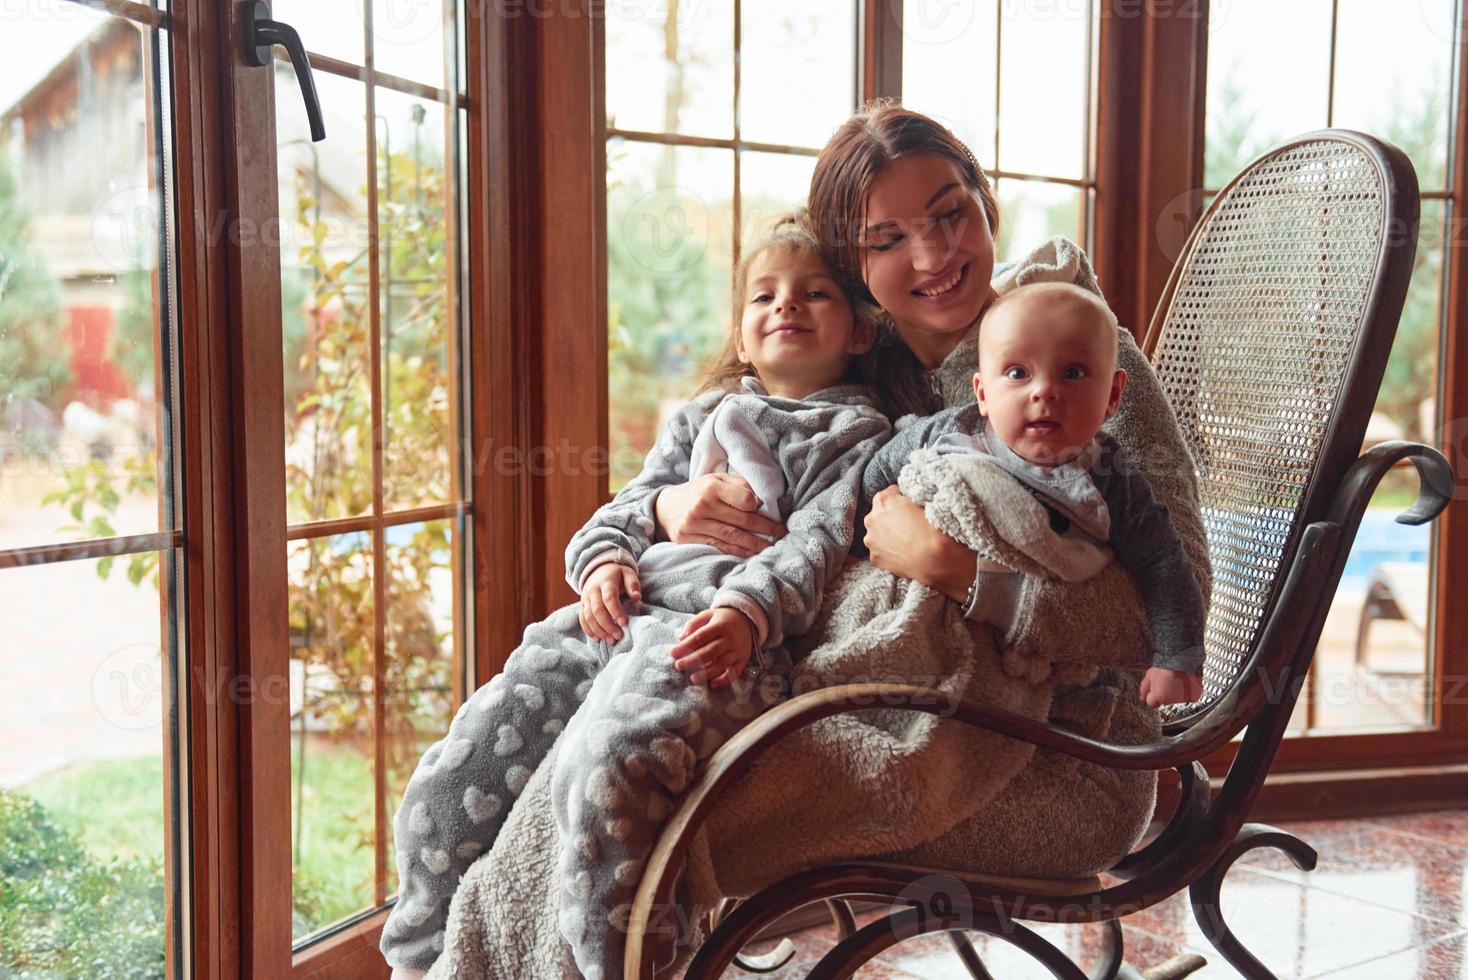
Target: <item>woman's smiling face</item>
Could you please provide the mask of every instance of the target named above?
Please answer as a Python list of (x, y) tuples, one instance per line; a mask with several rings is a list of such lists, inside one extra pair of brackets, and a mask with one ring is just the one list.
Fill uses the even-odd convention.
[(867, 199), (860, 240), (863, 279), (877, 302), (890, 314), (901, 338), (926, 366), (933, 369), (958, 345), (992, 297), (993, 238), (977, 193), (965, 183), (961, 169), (950, 159), (934, 153), (918, 153), (895, 159), (876, 177)]

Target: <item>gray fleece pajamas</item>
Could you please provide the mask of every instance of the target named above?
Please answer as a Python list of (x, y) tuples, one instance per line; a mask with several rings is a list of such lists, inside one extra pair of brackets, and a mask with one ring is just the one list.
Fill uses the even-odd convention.
[[(561, 845), (559, 928), (587, 980), (621, 977), (627, 915), (648, 855), (695, 768), (735, 732), (783, 698), (791, 662), (784, 641), (810, 627), (830, 576), (839, 570), (850, 548), (863, 468), (891, 431), (866, 388), (842, 385), (796, 400), (768, 395), (756, 379), (747, 378), (740, 393), (711, 393), (694, 400), (669, 421), (638, 477), (595, 513), (567, 547), (567, 579), (578, 591), (588, 572), (608, 560), (637, 566), (644, 601), (622, 600), (630, 621), (615, 645), (585, 636), (574, 604), (529, 627), (501, 673), (473, 694), (458, 711), (445, 738), (428, 750), (411, 778), (394, 824), (400, 886), (397, 900), (382, 933), (381, 950), (390, 965), (427, 970), (441, 951), (448, 908), (459, 879), (477, 857), (491, 848), (511, 806), (558, 737), (565, 739), (551, 783)], [(705, 546), (654, 543), (656, 492), (706, 472), (735, 472), (750, 481), (766, 515), (786, 524), (787, 535), (751, 559), (737, 559)], [(731, 606), (751, 617), (763, 669), (753, 669), (727, 687), (711, 689), (675, 669), (669, 650), (687, 619), (714, 606)]]
[[(1166, 507), (1156, 500), (1148, 481), (1111, 435), (1100, 431), (1077, 459), (1062, 466), (1045, 467), (1028, 462), (1003, 443), (988, 425), (974, 403), (914, 420), (883, 446), (865, 470), (859, 516), (863, 521), (877, 493), (893, 484), (914, 450), (930, 447), (941, 453), (982, 453), (1015, 478), (1017, 492), (1028, 491), (1048, 511), (1053, 531), (1110, 549), (1117, 561), (1135, 580), (1149, 621), (1153, 642), (1154, 665), (1201, 676), (1204, 659), (1205, 600)], [(1014, 573), (981, 571), (976, 581), (978, 588), (1007, 590), (1011, 602), (1015, 586), (1001, 581), (1018, 577)]]

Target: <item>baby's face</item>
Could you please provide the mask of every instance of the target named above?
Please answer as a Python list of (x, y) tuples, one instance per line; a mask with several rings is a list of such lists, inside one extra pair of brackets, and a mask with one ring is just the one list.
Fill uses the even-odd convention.
[(981, 327), (979, 346), (980, 370), (974, 377), (975, 394), (981, 410), (998, 436), (1021, 457), (1041, 465), (1058, 465), (1074, 459), (1100, 429), (1102, 422), (1116, 411), (1127, 375), (1116, 368), (1116, 330), (1100, 311), (1071, 297), (1042, 293), (1031, 298), (1014, 298), (987, 315)]

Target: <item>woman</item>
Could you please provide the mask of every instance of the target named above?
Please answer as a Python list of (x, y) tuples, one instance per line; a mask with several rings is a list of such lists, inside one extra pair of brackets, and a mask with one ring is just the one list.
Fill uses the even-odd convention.
[[(763, 759), (805, 779), (762, 779), (753, 771), (726, 791), (707, 820), (701, 857), (690, 854), (683, 912), (726, 894), (749, 894), (831, 852), (996, 874), (1078, 878), (1109, 867), (1137, 841), (1152, 814), (1156, 774), (1108, 769), (1001, 737), (937, 739), (925, 728), (916, 756), (936, 745), (945, 755), (924, 758), (961, 775), (983, 766), (1005, 773), (997, 787), (966, 787), (940, 773), (929, 780), (921, 803), (896, 793), (839, 826), (849, 795), (840, 778), (811, 778), (868, 767), (836, 760), (837, 769), (809, 772), (804, 746), (852, 748), (813, 736), (782, 754), (778, 745)], [(973, 398), (970, 380), (978, 359), (971, 328), (996, 293), (1030, 281), (1059, 279), (1096, 289), (1086, 257), (1064, 240), (1054, 240), (991, 283), (997, 203), (971, 155), (942, 125), (888, 103), (863, 109), (839, 129), (818, 160), (808, 207), (823, 233), (830, 268), (891, 315), (886, 352), (876, 384), (890, 414), (925, 411)], [(1136, 689), (1147, 660), (1141, 610), (1123, 572), (1110, 568), (1084, 582), (1065, 584), (978, 567), (977, 555), (934, 529), (915, 504), (894, 491), (883, 495), (866, 521), (866, 543), (877, 566), (963, 603), (977, 574), (1018, 582), (1014, 589), (978, 589), (982, 602), (968, 616), (997, 626), (1006, 659), (1107, 661), (1090, 684), (1046, 687), (1037, 714), (1080, 734), (1125, 745), (1157, 738), (1159, 718), (1140, 701)], [(495, 848), (465, 873), (451, 911), (443, 962), (459, 977), (561, 976), (569, 963), (558, 932), (554, 863), (560, 840), (547, 806), (515, 806)], [(1191, 461), (1153, 372), (1128, 335), (1122, 334), (1119, 361), (1130, 379), (1120, 410), (1107, 427), (1140, 466), (1171, 514), (1206, 594), (1209, 577)], [(660, 536), (680, 542), (713, 544), (732, 555), (750, 556), (783, 528), (756, 513), (760, 503), (746, 482), (726, 473), (660, 489), (653, 502)], [(985, 667), (984, 681), (1006, 682), (996, 664), (993, 629), (968, 629), (930, 593), (911, 605), (938, 612), (943, 623), (909, 632), (945, 637), (932, 661)], [(931, 799), (946, 828), (927, 841), (886, 819)], [(846, 607), (843, 583), (856, 578), (857, 567), (836, 580), (818, 623), (862, 624), (866, 606)], [(839, 652), (851, 645), (850, 627), (819, 626), (802, 641), (809, 664), (824, 648)], [(521, 798), (550, 800), (554, 766), (542, 763)], [(952, 826), (941, 802), (971, 795), (986, 800)], [(873, 755), (908, 757), (905, 744)], [(750, 847), (766, 853), (759, 861), (742, 862)], [(874, 628), (860, 638), (870, 644), (886, 634)], [(752, 841), (728, 838), (753, 826)], [(1076, 643), (1076, 622), (1084, 623), (1085, 641)], [(787, 804), (805, 808), (789, 822)]]
[[(829, 252), (828, 264), (886, 312), (891, 321), (879, 385), (891, 414), (923, 413), (971, 400), (977, 348), (972, 329), (992, 299), (997, 200), (970, 152), (943, 125), (889, 101), (866, 106), (839, 128), (818, 159), (807, 206)], [(985, 872), (1067, 876), (1100, 871), (1127, 851), (1144, 829), (1154, 801), (1155, 775), (1143, 772), (1119, 772), (1041, 749), (985, 812), (960, 825), (932, 853), (951, 853), (955, 840), (968, 842)], [(1065, 638), (1046, 634), (1046, 622), (1059, 622), (1063, 609), (1087, 600), (1088, 583), (1050, 584), (981, 565), (976, 554), (930, 526), (921, 508), (893, 487), (879, 495), (865, 521), (865, 542), (875, 566), (922, 583), (965, 606), (971, 618), (997, 626), (1006, 646), (1065, 643)], [(1132, 454), (1170, 512), (1206, 596), (1210, 578), (1192, 465), (1157, 379), (1128, 332), (1122, 330), (1120, 363), (1131, 379), (1121, 410), (1105, 428)], [(780, 534), (784, 530), (753, 513), (759, 502), (739, 479), (717, 475), (662, 490), (655, 502), (659, 536), (714, 545), (732, 554), (750, 554), (766, 545), (756, 534)], [(1140, 742), (1156, 735), (1157, 718), (1139, 702), (1134, 682), (1104, 668), (1095, 684), (1056, 695), (1050, 721), (1111, 742)], [(1003, 276), (1000, 285), (1057, 278), (1097, 290), (1086, 256), (1068, 242), (1055, 240)], [(1127, 635), (1120, 610), (1115, 623), (1099, 622), (1089, 639)], [(1033, 817), (1036, 806), (1049, 808), (1038, 831)], [(921, 862), (924, 847), (904, 856)]]

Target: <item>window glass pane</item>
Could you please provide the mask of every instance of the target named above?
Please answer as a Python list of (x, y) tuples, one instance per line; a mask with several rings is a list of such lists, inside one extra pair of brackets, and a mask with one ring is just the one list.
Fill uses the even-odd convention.
[(617, 2), (606, 5), (606, 99), (608, 127), (619, 129), (727, 138), (733, 136), (733, 0), (668, 0), (652, 4)]
[(1086, 177), (1086, 124), (1089, 111), (1087, 31), (1090, 14), (1089, 4), (1080, 2), (1052, 3), (1005, 3), (1000, 44), (1000, 151), (994, 166), (1004, 171), (1075, 178)]
[(727, 150), (662, 146), (613, 140), (608, 147), (608, 195), (609, 401), (611, 444), (611, 485), (615, 490), (638, 472), (661, 422), (693, 393), (700, 363), (715, 350), (728, 329), (731, 267), (733, 154)]
[(816, 158), (811, 156), (754, 152), (741, 154), (741, 218), (742, 240), (745, 247), (758, 242), (772, 230), (780, 218), (804, 206)]
[(1446, 185), (1453, 54), (1457, 35), (1453, 28), (1455, 0), (1424, 0), (1410, 14), (1366, 0), (1341, 0), (1339, 10), (1334, 126), (1362, 130), (1393, 142), (1407, 152), (1416, 169), (1423, 190), (1443, 189)]
[[(397, 814), (409, 777), (428, 748), (447, 733), (455, 702), (456, 669), (462, 637), (456, 629), (455, 557), (460, 549), (451, 521), (439, 521), (391, 527), (386, 531), (385, 552), (387, 563), (386, 657), (385, 716), (388, 815)], [(397, 889), (396, 858), (388, 854), (389, 895)]]
[(1218, 189), (1261, 152), (1287, 137), (1322, 128), (1327, 124), (1330, 74), (1331, 0), (1300, 0), (1282, 5), (1269, 0), (1234, 0), (1211, 15), (1207, 60), (1205, 184)]
[[(1432, 675), (1427, 628), (1432, 591), (1428, 568), (1432, 526), (1414, 527), (1395, 523), (1395, 518), (1415, 500), (1419, 483), (1411, 465), (1389, 472), (1375, 493), (1358, 529), (1314, 662), (1317, 703), (1315, 729), (1330, 730), (1428, 723), (1426, 691)], [(1437, 416), (1434, 394), (1437, 388), (1440, 305), (1444, 248), (1444, 209), (1442, 201), (1422, 201), (1423, 220), (1411, 284), (1366, 439), (1366, 447), (1393, 438), (1436, 444)]]
[(450, 447), (455, 443), (456, 352), (453, 348), (457, 325), (450, 304), (449, 275), (455, 261), (446, 209), (453, 195), (452, 183), (446, 180), (443, 143), (447, 106), (379, 88), (377, 92), (378, 222), (383, 334), (382, 413), (385, 443), (384, 474), (385, 506), (391, 510), (446, 503), (453, 497)]
[[(307, 50), (355, 65), (364, 65), (364, 0), (271, 0), (272, 18), (291, 25), (298, 31)], [(276, 49), (277, 60), (286, 58), (283, 49)], [(320, 83), (322, 73), (316, 72), (315, 79)], [(404, 0), (405, 7), (410, 0)]]
[(312, 144), (295, 77), (288, 64), (276, 61), (277, 150), (280, 209), (286, 441), (287, 518), (291, 523), (358, 516), (371, 510), (372, 476), (370, 233), (368, 215), (364, 85), (356, 81), (315, 72), (328, 138)]
[(855, 4), (833, 4), (827, 0), (747, 0), (742, 5), (740, 124), (742, 140), (822, 148), (833, 131), (854, 109), (855, 77)]
[[(179, 411), (175, 349), (171, 131), (166, 35), (78, 4), (58, 3), (11, 11), (0, 37), (0, 551), (174, 528), (179, 492), (173, 480)], [(103, 963), (112, 975), (164, 977), (168, 970), (166, 923), (173, 918), (187, 842), (178, 840), (177, 685), (182, 670), (172, 597), (183, 593), (178, 551), (141, 548), (129, 554), (116, 542), (111, 556), (0, 569), (0, 976), (97, 976)]]
[(372, 29), (375, 70), (438, 87), (445, 87), (445, 40), (443, 0), (372, 0), (373, 20)]
[(1000, 236), (995, 248), (998, 261), (1012, 261), (1021, 258), (1050, 237), (1060, 235), (1082, 244), (1081, 229), (1083, 197), (1080, 188), (1045, 182), (1004, 179), (998, 182)]
[(165, 838), (171, 805), (165, 795), (163, 749), (168, 708), (170, 611), (162, 608), (154, 578), (160, 555), (146, 554), (0, 570), (0, 795), (0, 876), (5, 894), (0, 904), (0, 976), (96, 976), (96, 963), (114, 964), (118, 976), (165, 977)]
[(289, 543), (288, 556), (291, 704), (291, 775), (293, 902), (293, 938), (298, 938), (373, 904), (376, 846), (372, 679), (374, 675), (374, 593), (370, 535), (357, 533)]
[(161, 528), (157, 462), (164, 391), (159, 323), (165, 306), (157, 277), (160, 181), (164, 166), (152, 147), (153, 127), (161, 126), (149, 94), (150, 57), (147, 33), (126, 21), (67, 4), (65, 15), (7, 31), (0, 39), (0, 548), (152, 532)]
[(952, 3), (941, 0), (903, 0), (902, 102), (908, 107), (930, 115), (948, 125), (958, 137), (970, 147), (982, 168), (995, 168), (995, 117), (996, 13), (998, 0), (976, 0), (972, 3)]

